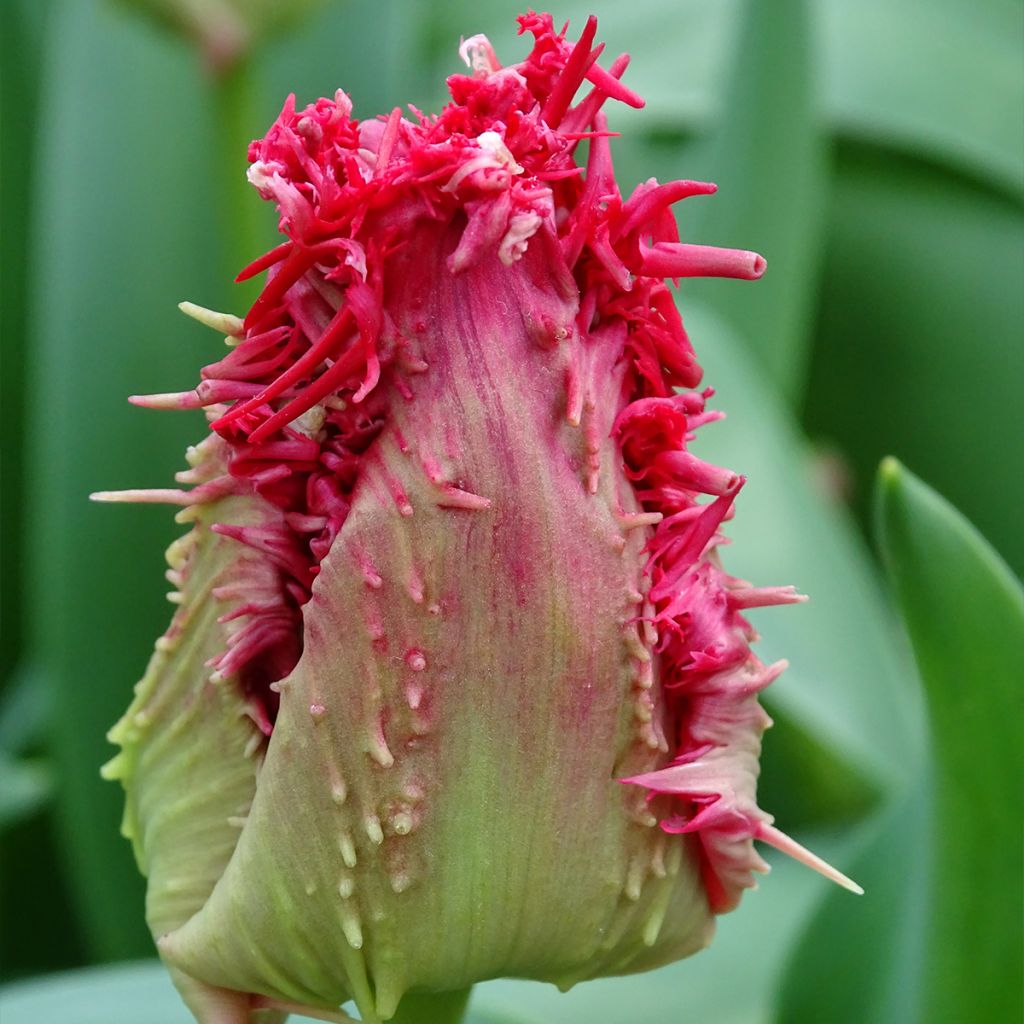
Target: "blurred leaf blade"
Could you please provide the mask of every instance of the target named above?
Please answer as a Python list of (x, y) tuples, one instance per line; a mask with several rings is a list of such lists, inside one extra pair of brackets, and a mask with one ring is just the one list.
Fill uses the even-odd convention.
[(38, 759), (12, 758), (4, 751), (0, 750), (0, 834), (9, 827), (39, 811), (53, 796), (53, 778), (47, 762)]
[(55, 4), (52, 14), (50, 75), (44, 84), (34, 227), (34, 262), (26, 444), (32, 529), (26, 551), (32, 669), (49, 689), (53, 709), (50, 745), (57, 788), (56, 825), (63, 862), (93, 957), (120, 958), (148, 954), (153, 950), (143, 919), (143, 887), (126, 842), (119, 836), (122, 796), (97, 773), (112, 751), (104, 735), (124, 707), (168, 613), (158, 587), (143, 591), (133, 584), (141, 565), (159, 580), (162, 551), (178, 531), (168, 514), (91, 506), (86, 495), (96, 488), (161, 483), (180, 467), (183, 448), (202, 427), (198, 419), (140, 415), (125, 403), (126, 394), (188, 386), (191, 370), (210, 343), (180, 317), (172, 302), (187, 295), (207, 299), (217, 245), (199, 248), (190, 242), (212, 218), (203, 148), (179, 143), (210, 131), (187, 54), (98, 1)]
[(894, 459), (887, 459), (881, 467), (878, 489), (879, 534), (889, 572), (913, 646), (927, 694), (935, 772), (934, 885), (930, 895), (929, 950), (925, 969), (926, 1021), (1010, 1020), (1021, 1006), (1024, 945), (1020, 909), (1022, 904), (1020, 810), (1024, 805), (1024, 739), (1020, 714), (1024, 655), (1024, 589), (998, 555), (964, 517)]
[(1024, 377), (1024, 347), (1020, 343), (1024, 312), (1024, 209), (1021, 204), (918, 160), (904, 159), (877, 148), (845, 144), (838, 147), (818, 323), (804, 419), (810, 433), (840, 447), (853, 475), (853, 501), (866, 522), (875, 467), (887, 452), (897, 450), (977, 525), (1018, 573), (1024, 572), (1024, 538), (1016, 511), (1024, 502), (1024, 472), (1006, 472), (1005, 450), (992, 439), (1024, 435), (1024, 408), (1018, 399), (1019, 383)]
[(179, 35), (197, 48), (207, 68), (215, 74), (229, 74), (249, 57), (253, 48), (266, 37), (285, 32), (294, 22), (300, 20), (324, 0), (291, 0), (285, 5), (271, 0), (177, 0), (116, 0), (126, 12), (152, 19), (160, 28)]
[(36, 752), (44, 736), (50, 709), (48, 703), (49, 689), (36, 673), (22, 668), (15, 672), (0, 697), (0, 837), (8, 829), (39, 812), (50, 803), (54, 794), (54, 781), (52, 765)]
[[(904, 0), (897, 5), (883, 0), (814, 0), (811, 7), (822, 87), (822, 107), (830, 134), (926, 157), (1018, 199), (1024, 194), (1024, 66), (1019, 57), (1024, 11), (1016, 0), (989, 0), (968, 5), (957, 0)], [(628, 80), (649, 102), (637, 118), (648, 128), (681, 127), (703, 131), (724, 115), (725, 69), (744, 0), (652, 0), (638, 18), (635, 7), (596, 0), (570, 0), (558, 10), (578, 27), (592, 11), (601, 19), (601, 35), (634, 56)], [(508, 8), (462, 1), (448, 6), (449, 24), (466, 33), (497, 30)], [(775, 111), (773, 120), (779, 120), (786, 111)]]
[(38, 117), (40, 67), (44, 65), (44, 40), (50, 17), (49, 5), (21, 0), (11, 0), (4, 8), (3, 31), (0, 35), (0, 121), (5, 131), (4, 145), (0, 146), (0, 176), (4, 198), (0, 236), (0, 307), (3, 311), (3, 330), (0, 334), (3, 372), (0, 376), (0, 434), (6, 441), (0, 449), (0, 523), (0, 555), (5, 569), (0, 576), (0, 604), (4, 641), (0, 648), (0, 686), (13, 673), (20, 656), (25, 628), (22, 592), (24, 567), (19, 556), (24, 544), (24, 449), (16, 440), (21, 435), (25, 414), (25, 381), (28, 348), (24, 341), (28, 325), (29, 249), (32, 232), (31, 185), (35, 176), (38, 141), (32, 129)]
[[(241, 311), (239, 294), (223, 270), (234, 242), (218, 230), (218, 172), (228, 161), (199, 65), (187, 48), (104, 0), (56, 0), (47, 43), (51, 73), (43, 83), (33, 233), (35, 257), (24, 442), (28, 475), (26, 506), (34, 510), (25, 563), (31, 668), (49, 689), (54, 711), (51, 738), (60, 852), (93, 959), (123, 959), (153, 952), (143, 913), (143, 884), (119, 828), (124, 797), (97, 773), (113, 752), (104, 735), (130, 702), (131, 690), (171, 612), (163, 597), (163, 550), (180, 531), (168, 509), (92, 506), (86, 496), (95, 489), (165, 485), (183, 465), (184, 450), (207, 431), (201, 415), (144, 412), (127, 405), (126, 395), (191, 387), (201, 366), (216, 358), (216, 336), (183, 318), (175, 306), (184, 297), (210, 307)], [(307, 24), (267, 44), (253, 73), (260, 85), (240, 108), (238, 136), (259, 134), (273, 121), (289, 86), (310, 100), (344, 82), (357, 94), (371, 95), (378, 76), (374, 61), (357, 59), (371, 35), (378, 39), (381, 5), (364, 2), (325, 4)], [(245, 181), (246, 151), (237, 152), (237, 196), (258, 211), (270, 235), (276, 218)], [(304, 64), (302, 47), (316, 41), (315, 63)]]
[[(956, 510), (894, 460), (884, 462), (878, 484), (878, 527), (893, 587), (909, 633), (927, 694), (931, 734), (931, 763), (906, 799), (892, 803), (854, 869), (868, 894), (855, 904), (831, 896), (796, 950), (783, 990), (779, 1020), (799, 1024), (827, 1018), (837, 1024), (926, 1024), (972, 1020), (1011, 1020), (1020, 1007), (1022, 950), (1019, 810), (1024, 802), (1019, 667), (1024, 657), (1024, 590), (992, 548)], [(881, 927), (882, 907), (890, 922)]]
[[(828, 732), (815, 731), (809, 723), (776, 704), (769, 691), (766, 701), (771, 709), (773, 726), (765, 741), (758, 784), (759, 802), (786, 823), (788, 831), (852, 828), (852, 823), (868, 819), (891, 787), (889, 780), (884, 781), (850, 756), (847, 751), (834, 749)], [(790, 652), (799, 659), (801, 651)]]
[(739, 37), (721, 115), (711, 135), (689, 155), (686, 175), (715, 181), (719, 187), (718, 196), (685, 204), (680, 213), (686, 240), (759, 251), (768, 259), (768, 273), (737, 302), (734, 283), (717, 280), (686, 281), (686, 291), (708, 303), (734, 324), (761, 362), (778, 391), (798, 403), (806, 373), (807, 349), (816, 296), (825, 199), (828, 186), (827, 148), (818, 110), (818, 78), (810, 0), (780, 0), (771, 4), (750, 0), (743, 7)]
[[(921, 708), (915, 692), (903, 684), (913, 671), (866, 550), (844, 510), (826, 499), (815, 484), (806, 443), (744, 345), (725, 321), (698, 303), (685, 302), (680, 306), (696, 350), (705, 365), (705, 381), (717, 390), (711, 405), (727, 412), (726, 421), (701, 430), (693, 449), (704, 458), (749, 475), (738, 500), (736, 517), (725, 530), (733, 543), (722, 555), (728, 571), (762, 585), (790, 582), (812, 599), (796, 608), (767, 609), (750, 617), (763, 638), (758, 644), (759, 656), (766, 661), (787, 658), (791, 666), (765, 694), (773, 714), (782, 711), (884, 790), (894, 789), (902, 771), (923, 756)], [(772, 735), (768, 733), (764, 746), (770, 757)], [(756, 287), (735, 282), (734, 288)]]
[(830, 890), (793, 949), (780, 987), (775, 1019), (780, 1024), (817, 1024), (825, 1019), (831, 1024), (925, 1024), (919, 1017), (926, 899), (932, 866), (928, 836), (930, 817), (930, 789), (920, 783), (884, 808), (862, 831), (863, 849), (853, 858), (849, 873), (865, 888), (865, 895), (854, 899), (841, 890)]
[(1024, 196), (1024, 66), (1020, 56), (1021, 39), (1024, 34), (1024, 7), (1013, 0), (996, 0), (967, 4), (954, 0), (904, 0), (896, 5), (885, 0), (824, 0), (821, 5), (828, 68), (826, 100), (833, 120), (846, 136), (929, 156), (1020, 199)]

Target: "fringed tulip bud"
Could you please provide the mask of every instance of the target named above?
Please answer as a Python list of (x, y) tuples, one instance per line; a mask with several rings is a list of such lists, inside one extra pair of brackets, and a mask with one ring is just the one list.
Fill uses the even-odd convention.
[(201, 1022), (247, 1022), (259, 1008), (300, 1008), (334, 1021), (351, 998), (366, 1022), (391, 1019), (405, 993), (447, 991), (502, 974), (570, 985), (584, 979), (647, 969), (698, 951), (764, 865), (752, 841), (775, 844), (845, 881), (776, 830), (754, 799), (761, 734), (769, 722), (756, 697), (783, 668), (757, 660), (744, 609), (801, 600), (790, 588), (756, 589), (726, 574), (715, 551), (744, 478), (690, 452), (696, 429), (717, 417), (665, 279), (701, 274), (757, 279), (765, 268), (760, 255), (680, 243), (671, 204), (715, 190), (699, 181), (644, 182), (624, 199), (613, 175), (603, 104), (642, 102), (620, 79), (627, 57), (600, 66), (593, 18), (574, 44), (542, 14), (519, 19), (535, 42), (524, 62), (503, 69), (483, 36), (462, 43), (470, 73), (449, 79), (452, 101), (441, 114), (356, 121), (345, 93), (297, 111), (293, 97), (250, 155), (249, 181), (278, 208), (285, 241), (242, 273), (267, 273), (264, 289), (243, 321), (188, 306), (185, 311), (226, 333), (230, 350), (191, 392), (134, 399), (143, 406), (206, 409), (213, 429), (180, 479), (193, 489), (104, 496), (178, 502), (193, 530), (169, 554), (178, 611), (113, 738), (123, 749), (107, 771), (127, 788), (126, 828), (149, 880), (148, 917), (161, 953)]

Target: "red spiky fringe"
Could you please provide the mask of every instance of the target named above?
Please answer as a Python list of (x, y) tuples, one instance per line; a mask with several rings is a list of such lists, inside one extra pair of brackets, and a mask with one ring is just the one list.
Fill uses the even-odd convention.
[[(538, 344), (572, 346), (566, 403), (569, 422), (586, 424), (588, 352), (601, 345), (629, 365), (615, 429), (625, 469), (650, 520), (648, 630), (659, 661), (673, 752), (668, 767), (627, 781), (670, 796), (675, 810), (660, 823), (669, 832), (697, 832), (703, 843), (708, 894), (714, 910), (730, 909), (764, 864), (753, 849), (752, 837), (782, 843), (754, 799), (760, 736), (768, 721), (755, 696), (784, 666), (763, 666), (749, 649), (754, 634), (740, 613), (743, 608), (801, 600), (789, 587), (757, 591), (724, 574), (713, 552), (744, 478), (701, 461), (686, 450), (696, 428), (718, 415), (704, 410), (710, 390), (694, 393), (702, 375), (665, 279), (691, 276), (760, 277), (766, 265), (757, 253), (681, 244), (671, 206), (684, 198), (711, 194), (715, 186), (694, 181), (644, 182), (623, 200), (614, 177), (603, 105), (610, 98), (638, 108), (644, 101), (620, 82), (628, 56), (601, 68), (592, 17), (574, 45), (554, 29), (550, 15), (529, 13), (518, 20), (535, 44), (523, 63), (502, 69), (484, 36), (465, 40), (460, 51), (472, 71), (447, 80), (453, 101), (437, 116), (392, 114), (359, 123), (344, 92), (297, 111), (291, 96), (267, 135), (251, 145), (249, 179), (264, 197), (276, 203), (286, 241), (242, 270), (239, 279), (268, 274), (228, 356), (205, 369), (196, 391), (133, 399), (144, 406), (209, 409), (226, 453), (224, 471), (188, 492), (151, 492), (152, 500), (204, 503), (234, 492), (259, 499), (266, 509), (265, 525), (214, 527), (263, 555), (259, 580), (250, 573), (224, 589), (242, 600), (230, 613), (230, 644), (212, 666), (221, 677), (235, 676), (252, 700), (254, 720), (269, 734), (277, 705), (272, 683), (290, 672), (302, 650), (302, 610), (321, 562), (345, 521), (362, 458), (387, 419), (386, 392), (407, 393), (406, 377), (427, 370), (412, 340), (402, 336), (390, 311), (389, 257), (413, 241), (423, 220), (465, 221), (448, 268), (458, 274), (493, 250), (511, 267), (531, 243), (549, 246), (551, 273), (580, 301), (573, 335), (539, 314), (535, 326)], [(584, 138), (590, 146), (585, 167), (577, 166), (574, 153)], [(595, 492), (597, 467), (589, 467), (588, 490)], [(393, 495), (403, 513), (409, 500)]]

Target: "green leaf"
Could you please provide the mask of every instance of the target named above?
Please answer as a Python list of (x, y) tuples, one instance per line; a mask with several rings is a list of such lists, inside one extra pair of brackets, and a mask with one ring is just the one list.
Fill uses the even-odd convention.
[(997, 554), (962, 515), (892, 458), (881, 464), (878, 492), (879, 533), (891, 580), (908, 629), (927, 694), (936, 790), (933, 840), (936, 869), (929, 910), (924, 1021), (1009, 1020), (1021, 1007), (1021, 965), (1024, 946), (1020, 908), (1022, 902), (1020, 809), (1024, 804), (1024, 733), (1020, 715), (1024, 653), (1024, 589)]
[(684, 175), (717, 182), (720, 192), (713, 198), (693, 200), (679, 208), (684, 238), (692, 242), (756, 250), (768, 258), (769, 270), (763, 279), (737, 297), (734, 282), (719, 280), (687, 281), (688, 292), (714, 306), (748, 340), (778, 390), (797, 403), (804, 384), (810, 328), (814, 311), (828, 169), (817, 94), (817, 51), (810, 18), (810, 0), (779, 0), (771, 4), (750, 0), (744, 6), (741, 28), (722, 111), (706, 141), (689, 155)]
[(178, 531), (165, 511), (92, 507), (86, 496), (95, 488), (165, 484), (181, 465), (183, 448), (202, 428), (201, 418), (146, 415), (126, 405), (126, 394), (187, 387), (212, 341), (187, 327), (173, 303), (187, 296), (210, 302), (218, 246), (205, 227), (214, 219), (205, 153), (181, 140), (208, 137), (209, 127), (187, 53), (116, 17), (106, 4), (74, 2), (53, 7), (48, 66), (52, 72), (42, 93), (34, 250), (27, 426), (23, 433), (30, 479), (24, 505), (32, 510), (26, 557), (32, 667), (51, 692), (53, 719), (51, 747), (57, 785), (57, 833), (79, 912), (83, 912), (94, 956), (119, 957), (148, 954), (153, 948), (143, 922), (142, 889), (128, 844), (119, 836), (122, 794), (99, 778), (99, 767), (113, 753), (104, 735), (130, 699), (131, 685), (140, 676), (153, 641), (170, 616), (161, 594), (162, 550)]
[[(1024, 10), (1012, 0), (994, 0), (966, 5), (958, 0), (907, 0), (896, 5), (883, 0), (816, 0), (813, 5), (814, 43), (821, 75), (822, 107), (832, 134), (927, 157), (1019, 198), (1024, 192), (1024, 63), (1020, 60), (1019, 43), (1024, 27)], [(649, 100), (648, 118), (662, 124), (712, 125), (727, 113), (723, 73), (741, 9), (740, 0), (721, 0), (713, 5), (692, 0), (656, 0), (639, 19), (628, 5), (617, 4), (600, 14), (603, 33), (635, 56), (636, 72), (630, 83)], [(570, 3), (563, 14), (579, 23), (593, 3)], [(781, 128), (785, 120), (778, 108), (770, 125)]]
[(63, 1024), (194, 1024), (193, 1018), (172, 986), (169, 975), (160, 963), (146, 962), (58, 974), (6, 986), (0, 990), (0, 1015), (6, 1024), (38, 1024), (45, 1021), (59, 1021)]
[[(152, 946), (143, 921), (143, 887), (119, 828), (123, 795), (97, 773), (113, 752), (104, 735), (131, 700), (131, 690), (171, 612), (164, 599), (162, 550), (180, 532), (167, 509), (91, 506), (86, 495), (96, 489), (167, 485), (182, 466), (185, 447), (207, 433), (202, 415), (143, 412), (126, 404), (128, 394), (183, 389), (195, 384), (199, 367), (217, 358), (218, 339), (177, 313), (181, 298), (238, 312), (242, 303), (226, 272), (232, 243), (218, 228), (218, 170), (228, 159), (218, 142), (209, 88), (192, 53), (102, 0), (65, 0), (53, 6), (41, 110), (33, 231), (35, 287), (25, 349), (28, 361), (27, 420), (13, 435), (23, 437), (29, 484), (19, 503), (31, 511), (25, 561), (32, 667), (50, 690), (54, 707), (53, 740), (59, 843), (94, 957), (121, 958), (150, 954)], [(330, 4), (305, 27), (267, 48), (256, 67), (253, 108), (240, 105), (238, 133), (262, 134), (278, 112), (290, 87), (310, 101), (344, 81), (362, 99), (369, 95), (380, 63), (367, 38), (387, 49), (380, 36), (381, 3)], [(236, 154), (239, 195), (259, 212), (271, 237), (276, 217), (245, 182), (245, 148)], [(400, 68), (401, 50), (387, 59)]]
[[(38, 1024), (51, 1021), (63, 1024), (194, 1024), (194, 1019), (172, 984), (170, 976), (163, 965), (154, 960), (55, 974), (13, 984), (0, 988), (0, 1013), (5, 1024)], [(314, 1019), (292, 1013), (288, 1018), (289, 1024), (316, 1024)], [(472, 1013), (464, 1024), (492, 1024), (492, 1018), (478, 1018)], [(517, 1024), (519, 1017), (504, 1018), (510, 1024)]]
[(1020, 381), (1024, 379), (1024, 345), (1019, 344), (1024, 316), (1024, 214), (1021, 205), (928, 165), (869, 148), (849, 145), (839, 148), (833, 202), (829, 211), (827, 255), (805, 420), (811, 433), (840, 445), (854, 472), (856, 504), (866, 520), (874, 472), (881, 458), (892, 450), (914, 465), (987, 535), (1017, 572), (1024, 572), (1024, 536), (1017, 511), (1024, 503), (1024, 472), (1007, 472), (1005, 447), (994, 440), (1024, 437), (1024, 406), (1019, 400)]
[[(772, 710), (773, 726), (765, 741), (758, 784), (759, 802), (786, 824), (787, 830), (838, 828), (868, 817), (891, 786), (891, 781), (871, 776), (862, 766), (832, 749), (828, 732), (817, 733), (777, 706), (769, 691), (766, 700)], [(765, 628), (771, 631), (770, 619)]]
[[(736, 516), (725, 529), (733, 544), (722, 554), (727, 570), (759, 585), (792, 584), (812, 599), (799, 607), (765, 609), (750, 616), (763, 638), (756, 647), (764, 661), (787, 658), (792, 665), (765, 694), (773, 713), (783, 712), (837, 756), (855, 766), (884, 790), (892, 790), (908, 764), (922, 756), (921, 710), (914, 692), (903, 683), (913, 673), (865, 548), (845, 512), (823, 494), (816, 483), (805, 442), (735, 334), (720, 318), (684, 297), (680, 304), (692, 342), (705, 367), (705, 382), (717, 390), (710, 407), (727, 412), (726, 422), (702, 428), (693, 447), (694, 453), (749, 477), (736, 502)], [(769, 757), (774, 738), (767, 734), (765, 751)], [(738, 293), (757, 285), (734, 283)]]
[(883, 463), (878, 486), (878, 527), (892, 583), (911, 638), (927, 694), (931, 730), (930, 763), (904, 802), (893, 804), (854, 870), (868, 892), (863, 902), (849, 904), (831, 897), (796, 952), (783, 992), (779, 1020), (797, 1024), (821, 1020), (905, 1024), (1013, 1019), (1022, 1001), (1020, 966), (1022, 953), (1019, 809), (1024, 801), (1019, 667), (1024, 657), (1024, 591), (997, 554), (956, 510), (891, 458)]
[(1020, 56), (1020, 43), (1024, 30), (1024, 7), (1014, 0), (995, 0), (966, 4), (958, 0), (858, 0), (825, 0), (819, 3), (826, 60), (825, 99), (834, 124), (845, 136), (927, 156), (1020, 198), (1024, 193), (1024, 64)]
[(6, 752), (0, 749), (0, 832), (36, 812), (47, 803), (52, 794), (52, 774), (47, 763), (40, 759), (11, 758)]
[(50, 19), (49, 5), (25, 0), (8, 0), (3, 9), (3, 31), (0, 35), (0, 121), (5, 135), (0, 150), (0, 179), (4, 197), (0, 235), (0, 304), (4, 326), (0, 336), (3, 370), (0, 376), (0, 434), (6, 441), (0, 449), (0, 559), (5, 567), (0, 577), (0, 613), (3, 623), (3, 643), (0, 647), (0, 688), (14, 671), (20, 655), (25, 629), (25, 609), (20, 597), (24, 579), (23, 550), (26, 514), (23, 500), (24, 450), (16, 441), (22, 434), (26, 409), (25, 386), (28, 347), (24, 342), (28, 322), (29, 260), (27, 255), (31, 233), (31, 184), (35, 176), (39, 89), (38, 68), (42, 61), (44, 32)]
[[(883, 0), (813, 0), (814, 49), (820, 70), (823, 110), (831, 134), (922, 155), (1017, 197), (1024, 193), (1022, 158), (1024, 151), (1024, 65), (1018, 56), (1024, 13), (1016, 0), (991, 0), (967, 5), (958, 0), (906, 0), (896, 4)], [(570, 19), (578, 32), (590, 12), (600, 17), (599, 38), (608, 40), (610, 53), (628, 51), (634, 57), (627, 79), (649, 104), (632, 122), (650, 129), (712, 128), (725, 113), (726, 71), (740, 22), (741, 0), (649, 0), (642, 8), (606, 0), (569, 0), (558, 7), (558, 19)], [(430, 50), (446, 74), (459, 69), (451, 35), (486, 32), (509, 64), (524, 50), (516, 44), (508, 5), (491, 0), (455, 0), (433, 9), (425, 27), (431, 38)], [(776, 110), (770, 124), (782, 129), (788, 111)]]
[(792, 950), (778, 1000), (777, 1024), (815, 1024), (826, 1019), (832, 1024), (919, 1024), (923, 922), (932, 863), (928, 841), (930, 788), (919, 779), (911, 792), (892, 802), (861, 831), (862, 851), (852, 859), (849, 873), (863, 885), (866, 895), (854, 900), (841, 891), (829, 892), (807, 928)]
[(21, 666), (13, 674), (0, 702), (0, 751), (4, 751), (10, 755), (24, 754), (35, 750), (43, 739), (52, 710), (50, 703), (50, 694), (46, 683), (30, 664)]

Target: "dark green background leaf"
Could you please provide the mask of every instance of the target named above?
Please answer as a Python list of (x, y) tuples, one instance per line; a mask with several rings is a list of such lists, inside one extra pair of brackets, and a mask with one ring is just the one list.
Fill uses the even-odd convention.
[(1024, 471), (1018, 445), (1024, 434), (1024, 407), (1018, 398), (1024, 375), (1024, 207), (937, 167), (872, 148), (842, 146), (830, 215), (816, 348), (807, 395), (807, 423), (812, 434), (838, 444), (854, 471), (858, 506), (865, 516), (874, 469), (887, 450), (901, 453), (973, 520), (1017, 570), (1024, 571), (1024, 537), (1016, 510), (1024, 504)]

